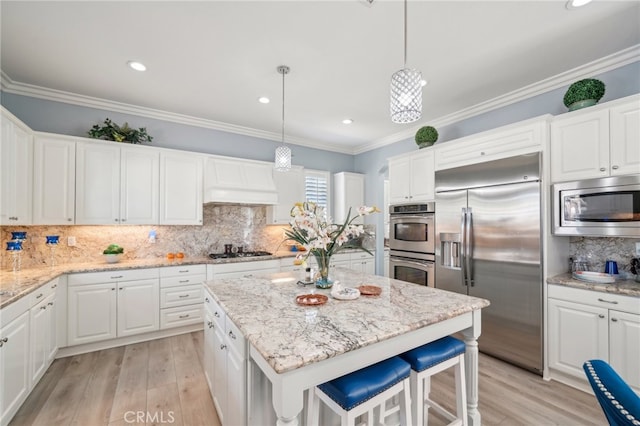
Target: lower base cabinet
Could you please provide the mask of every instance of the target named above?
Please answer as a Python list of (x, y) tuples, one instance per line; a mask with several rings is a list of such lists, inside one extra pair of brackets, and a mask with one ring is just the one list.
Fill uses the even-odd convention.
[(586, 384), (587, 380), (582, 366), (585, 361), (592, 359), (601, 359), (608, 362), (635, 391), (640, 394), (640, 364), (637, 359), (640, 352), (640, 299), (628, 296), (584, 290), (549, 284), (549, 297), (548, 302), (549, 366), (551, 378), (557, 378), (555, 372), (578, 379)]
[(0, 424), (6, 425), (26, 398), (30, 389), (29, 345), (30, 312), (25, 312), (5, 326), (0, 329)]

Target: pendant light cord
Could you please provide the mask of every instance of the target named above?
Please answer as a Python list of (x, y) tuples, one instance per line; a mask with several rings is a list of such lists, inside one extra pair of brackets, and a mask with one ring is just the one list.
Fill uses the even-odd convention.
[(406, 68), (407, 58), (407, 0), (404, 0), (404, 68)]
[(288, 70), (283, 68), (282, 71), (282, 143), (284, 146), (285, 140), (284, 136), (285, 134), (285, 75)]

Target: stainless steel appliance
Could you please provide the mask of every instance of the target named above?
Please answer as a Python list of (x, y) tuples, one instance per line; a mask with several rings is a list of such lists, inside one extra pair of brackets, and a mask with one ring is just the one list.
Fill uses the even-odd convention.
[(234, 253), (230, 249), (228, 252), (226, 249), (224, 253), (212, 253), (208, 255), (212, 259), (238, 258), (252, 257), (271, 256), (272, 253), (264, 251), (238, 251)]
[(562, 183), (553, 185), (553, 200), (554, 234), (560, 235), (640, 237), (640, 174), (625, 176), (604, 178)]
[(540, 184), (540, 155), (520, 156), (436, 172), (436, 202), (438, 206), (436, 214), (436, 288), (489, 299), (492, 305), (482, 311), (482, 333), (479, 339), (479, 349), (484, 352), (541, 374), (543, 366), (542, 301), (542, 265)]
[(389, 237), (390, 256), (389, 265), (390, 277), (422, 285), (434, 286), (435, 235), (434, 222), (435, 203), (429, 203), (394, 205), (390, 207), (390, 228)]

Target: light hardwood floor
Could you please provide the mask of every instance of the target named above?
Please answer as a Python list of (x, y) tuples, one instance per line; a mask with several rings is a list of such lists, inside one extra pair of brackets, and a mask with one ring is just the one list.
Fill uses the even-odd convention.
[[(182, 335), (60, 359), (54, 362), (11, 422), (9, 426), (36, 425), (118, 426), (135, 425), (216, 426), (220, 424), (207, 386), (202, 367), (203, 332), (195, 332)], [(490, 357), (480, 354), (479, 407), (484, 425), (606, 425), (606, 420), (593, 396), (555, 382), (545, 382), (540, 377)], [(433, 379), (432, 396), (446, 407), (452, 408), (451, 402), (455, 400), (453, 389), (453, 373), (445, 372)], [(429, 424), (435, 426), (445, 423), (432, 414)], [(149, 418), (138, 418), (136, 413), (151, 414)]]

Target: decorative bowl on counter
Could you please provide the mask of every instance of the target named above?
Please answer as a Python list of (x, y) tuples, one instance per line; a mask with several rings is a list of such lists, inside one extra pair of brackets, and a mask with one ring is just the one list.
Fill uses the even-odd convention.
[(573, 277), (579, 280), (596, 283), (614, 283), (616, 279), (614, 275), (596, 272), (582, 271), (576, 271), (572, 273)]
[(120, 261), (121, 255), (122, 254), (104, 254), (104, 257), (107, 263), (117, 263)]

